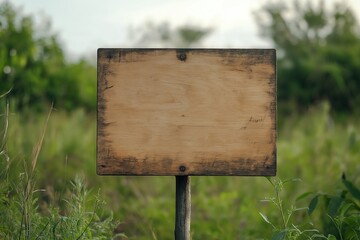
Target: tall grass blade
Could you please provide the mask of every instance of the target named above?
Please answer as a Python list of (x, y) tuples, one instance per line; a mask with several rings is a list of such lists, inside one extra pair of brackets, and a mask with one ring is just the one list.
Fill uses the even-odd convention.
[(26, 178), (26, 182), (25, 189), (22, 202), (22, 218), (20, 227), (19, 232), (20, 232), (19, 237), (20, 238), (21, 238), (22, 232), (22, 227), (24, 223), (25, 229), (25, 239), (30, 239), (31, 237), (31, 210), (33, 202), (32, 202), (34, 174), (38, 158), (42, 145), (47, 128), (48, 123), (53, 107), (53, 105), (52, 105), (47, 116), (43, 130), (37, 143), (35, 147), (32, 155), (30, 172), (25, 171)]
[(42, 145), (47, 128), (51, 113), (53, 109), (53, 104), (52, 104), (46, 119), (44, 127), (42, 133), (38, 142), (39, 143), (37, 143), (32, 155), (32, 165), (31, 163), (32, 169), (32, 173), (35, 169), (38, 158)]

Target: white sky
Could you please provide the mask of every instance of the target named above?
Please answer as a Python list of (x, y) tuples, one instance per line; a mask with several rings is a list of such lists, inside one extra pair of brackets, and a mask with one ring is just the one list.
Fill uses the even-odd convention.
[[(169, 22), (171, 26), (177, 26), (185, 24), (193, 24), (198, 26), (215, 28), (213, 32), (206, 40), (202, 46), (207, 47), (234, 47), (238, 48), (271, 47), (270, 42), (260, 38), (258, 32), (253, 13), (268, 1), (265, 0), (151, 0), (9, 0), (17, 7), (22, 6), (22, 13), (38, 16), (46, 16), (50, 18), (53, 30), (58, 34), (69, 56), (74, 57), (95, 55), (98, 47), (130, 47), (131, 43), (128, 37), (129, 26), (137, 27), (148, 21), (156, 23)], [(351, 6), (356, 15), (360, 17), (360, 0), (347, 0), (346, 2)], [(41, 17), (35, 19), (39, 21)]]

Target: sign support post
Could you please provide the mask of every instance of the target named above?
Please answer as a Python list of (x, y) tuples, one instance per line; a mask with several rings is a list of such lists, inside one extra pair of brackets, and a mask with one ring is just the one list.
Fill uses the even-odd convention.
[(175, 225), (175, 240), (190, 240), (190, 233), (191, 211), (191, 185), (190, 176), (176, 176), (176, 202)]

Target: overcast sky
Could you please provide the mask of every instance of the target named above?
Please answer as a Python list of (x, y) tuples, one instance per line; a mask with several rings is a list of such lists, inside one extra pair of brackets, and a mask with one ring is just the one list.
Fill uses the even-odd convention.
[[(66, 50), (71, 57), (88, 56), (95, 55), (97, 47), (132, 47), (128, 36), (129, 28), (139, 26), (149, 21), (156, 23), (167, 22), (172, 26), (191, 24), (206, 27), (212, 27), (214, 30), (204, 43), (203, 47), (234, 47), (238, 48), (271, 47), (271, 43), (259, 37), (258, 31), (253, 14), (257, 10), (268, 1), (262, 0), (162, 0), (10, 0), (16, 7), (22, 6), (22, 13), (35, 15), (38, 22), (43, 15), (49, 17), (52, 23), (52, 30), (58, 34)], [(360, 17), (360, 0), (347, 0), (346, 2), (351, 6), (356, 15)]]

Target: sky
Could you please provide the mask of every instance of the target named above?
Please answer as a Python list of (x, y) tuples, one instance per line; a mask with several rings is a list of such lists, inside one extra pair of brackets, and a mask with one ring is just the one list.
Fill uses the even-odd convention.
[[(141, 27), (147, 22), (159, 23), (167, 22), (173, 27), (190, 24), (206, 28), (210, 26), (213, 30), (203, 43), (203, 47), (231, 48), (265, 48), (272, 47), (270, 41), (259, 36), (259, 30), (254, 19), (254, 12), (259, 9), (268, 1), (262, 0), (178, 0), (7, 0), (13, 3), (17, 7), (21, 7), (22, 14), (30, 14), (35, 16), (35, 20), (39, 25), (45, 16), (51, 20), (53, 32), (57, 33), (65, 50), (70, 58), (95, 55), (97, 48), (106, 47), (133, 47), (129, 34), (129, 29)], [(360, 16), (360, 0), (346, 0), (345, 2), (351, 6), (356, 16)], [(332, 2), (336, 0), (326, 0)]]

